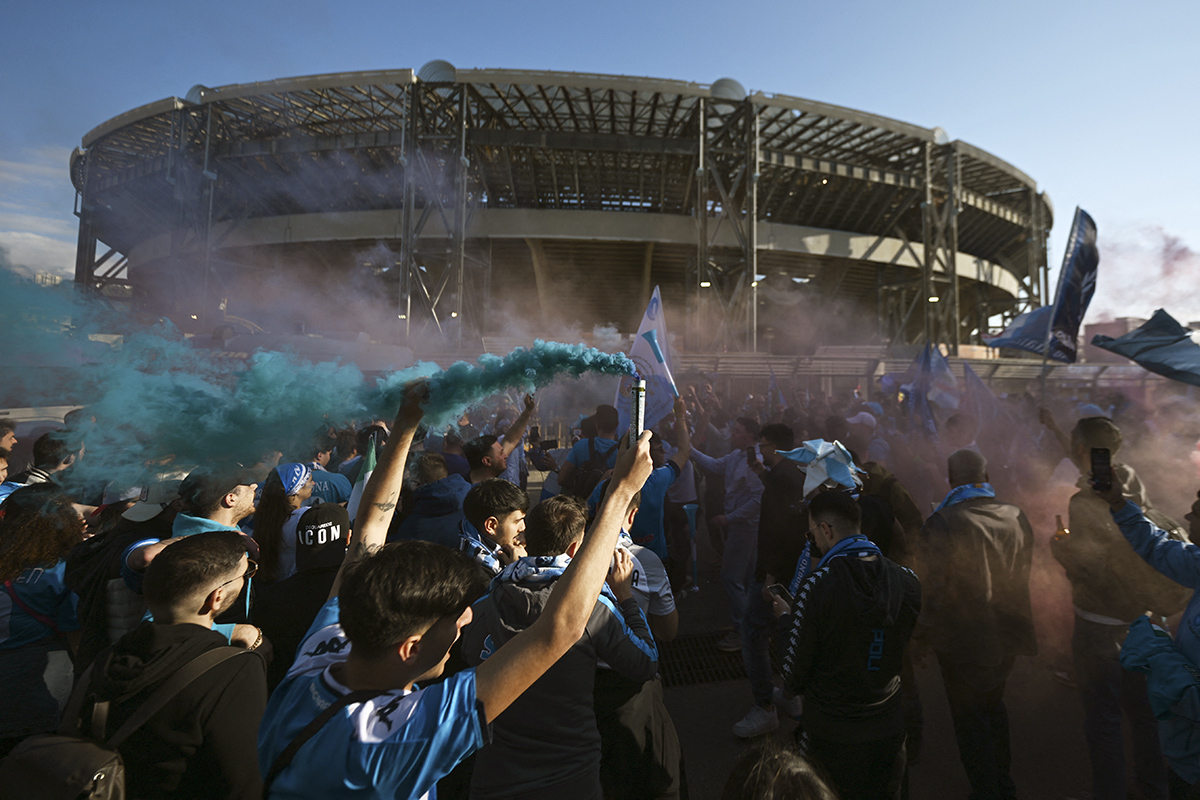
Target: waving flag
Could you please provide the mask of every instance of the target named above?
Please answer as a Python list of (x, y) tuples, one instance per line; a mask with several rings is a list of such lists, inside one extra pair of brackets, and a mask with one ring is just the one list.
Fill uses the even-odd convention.
[(1093, 337), (1092, 344), (1132, 360), (1149, 371), (1191, 385), (1200, 386), (1200, 346), (1194, 341), (1192, 331), (1182, 325), (1162, 309), (1158, 309), (1149, 321), (1138, 328), (1116, 339), (1103, 335)]
[(656, 286), (628, 355), (636, 366), (638, 375), (621, 377), (614, 404), (618, 410), (621, 431), (628, 427), (630, 415), (630, 392), (633, 380), (645, 380), (647, 384), (644, 424), (648, 429), (671, 412), (675, 400), (679, 395), (672, 375), (669, 342), (665, 325), (665, 316), (658, 287)]
[(1067, 363), (1074, 363), (1077, 359), (1077, 338), (1082, 321), (1095, 291), (1099, 259), (1096, 224), (1088, 214), (1077, 207), (1066, 249), (1053, 306), (1036, 309), (1020, 316), (997, 337), (985, 337), (985, 343), (991, 347), (1009, 347), (1047, 355), (1048, 358)]
[(959, 408), (973, 415), (982, 429), (1004, 415), (998, 399), (972, 368), (969, 363), (964, 363), (964, 382), (963, 397)]
[(957, 383), (947, 361), (938, 349), (927, 344), (922, 354), (918, 356), (900, 379), (903, 383), (900, 388), (904, 395), (904, 404), (908, 409), (910, 419), (930, 436), (937, 438), (937, 422), (934, 412), (934, 406), (946, 413), (959, 407), (959, 395)]
[(354, 523), (366, 484), (376, 467), (377, 462), (375, 436), (372, 436), (366, 452), (363, 456), (358, 477), (353, 487), (347, 506), (347, 512), (352, 524)]
[(772, 366), (769, 365), (769, 377), (767, 395), (768, 404), (777, 410), (781, 410), (787, 407), (783, 393), (778, 382)]

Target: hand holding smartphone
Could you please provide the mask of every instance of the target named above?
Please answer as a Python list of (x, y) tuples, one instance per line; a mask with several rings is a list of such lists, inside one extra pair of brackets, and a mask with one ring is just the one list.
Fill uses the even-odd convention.
[(1106, 492), (1111, 490), (1113, 485), (1113, 474), (1110, 449), (1105, 448), (1092, 448), (1090, 452), (1091, 472), (1094, 488), (1099, 492)]

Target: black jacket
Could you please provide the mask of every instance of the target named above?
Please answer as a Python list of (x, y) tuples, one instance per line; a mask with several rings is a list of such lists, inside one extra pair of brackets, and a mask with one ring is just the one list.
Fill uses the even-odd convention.
[(852, 554), (834, 558), (807, 578), (797, 598), (784, 666), (785, 678), (793, 691), (804, 696), (803, 729), (814, 737), (843, 742), (867, 742), (897, 735), (905, 730), (899, 693), (901, 658), (916, 623), (921, 604), (921, 586), (914, 573), (881, 556), (860, 557)]
[[(128, 796), (135, 798), (259, 798), (262, 790), (257, 760), (257, 733), (266, 702), (265, 662), (257, 653), (248, 652), (220, 663), (188, 686), (118, 748), (125, 763)], [(153, 691), (190, 660), (211, 649), (228, 646), (224, 636), (200, 625), (147, 623), (125, 636), (97, 658), (82, 715), (82, 735), (95, 735), (90, 729), (92, 698), (112, 701), (105, 735), (112, 735)]]
[(953, 504), (930, 516), (923, 529), (921, 545), (922, 585), (926, 593), (920, 622), (929, 628), (930, 641), (940, 660), (996, 667), (1016, 655), (1034, 655), (1037, 649), (1032, 616), (1029, 584), (1034, 538), (1029, 521), (1019, 507), (981, 496)]
[[(557, 784), (576, 779), (599, 779), (600, 743), (593, 705), (593, 688), (598, 657), (627, 678), (641, 683), (657, 674), (657, 649), (644, 617), (632, 598), (615, 607), (603, 598), (595, 606), (584, 635), (552, 667), (493, 721), (493, 741), (477, 752), (471, 790), (472, 798), (525, 798), (539, 796)], [(490, 594), (473, 605), (474, 620), (463, 632), (462, 654), (469, 665), (476, 666), (540, 616), (555, 583), (527, 584), (496, 582)]]
[(294, 662), (297, 650), (321, 608), (327, 600), (340, 565), (329, 565), (299, 572), (279, 582), (259, 590), (255, 596), (251, 612), (253, 624), (261, 628), (264, 636), (271, 643), (273, 656), (267, 672), (268, 689), (272, 691), (283, 679)]
[(784, 458), (762, 475), (763, 491), (760, 503), (760, 510), (755, 581), (763, 582), (768, 574), (786, 586), (792, 579), (805, 542), (805, 535), (808, 528), (806, 512), (803, 508), (805, 474), (795, 462)]

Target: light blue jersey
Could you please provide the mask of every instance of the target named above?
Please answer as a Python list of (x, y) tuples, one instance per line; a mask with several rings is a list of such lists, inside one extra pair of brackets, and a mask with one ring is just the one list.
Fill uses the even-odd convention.
[(16, 594), (19, 602), (13, 600), (8, 586), (0, 591), (0, 649), (12, 649), (44, 639), (58, 631), (65, 632), (78, 630), (80, 626), (76, 614), (78, 599), (64, 584), (65, 562), (59, 562), (51, 568), (32, 568), (24, 570), (11, 585), (11, 592)]
[[(486, 742), (489, 734), (482, 705), (475, 697), (475, 671), (470, 668), (426, 689), (393, 690), (360, 704), (349, 704), (302, 747), (293, 762), (274, 782), (270, 797), (276, 800), (283, 798), (434, 798), (436, 781), (450, 772), (456, 764)], [(324, 709), (350, 691), (332, 676), (330, 667), (346, 660), (351, 646), (340, 627), (338, 599), (325, 603), (298, 649), (295, 663), (270, 699), (259, 733), (259, 764), (264, 776), (280, 753)]]

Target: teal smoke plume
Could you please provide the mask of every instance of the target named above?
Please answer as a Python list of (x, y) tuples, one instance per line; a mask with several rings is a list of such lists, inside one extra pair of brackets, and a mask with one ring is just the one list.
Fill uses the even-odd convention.
[[(475, 364), (459, 362), (444, 370), (427, 362), (368, 381), (354, 364), (305, 362), (285, 353), (258, 351), (245, 362), (191, 346), (167, 321), (138, 328), (101, 302), (81, 296), (69, 286), (44, 288), (0, 269), (0, 332), (9, 355), (0, 355), (0, 371), (5, 385), (2, 406), (85, 405), (94, 422), (80, 432), (88, 448), (78, 470), (81, 478), (137, 483), (147, 461), (173, 455), (176, 463), (188, 465), (216, 458), (233, 458), (251, 464), (268, 451), (278, 450), (297, 458), (318, 429), (353, 419), (393, 418), (404, 386), (420, 376), (430, 381), (426, 420), (433, 426), (444, 425), (492, 395), (510, 390), (533, 391), (564, 375), (577, 377), (586, 373), (621, 375), (634, 371), (633, 363), (622, 353), (610, 354), (585, 346), (539, 341), (504, 356), (482, 355)], [(88, 339), (90, 333), (122, 332), (125, 338), (119, 348)]]

